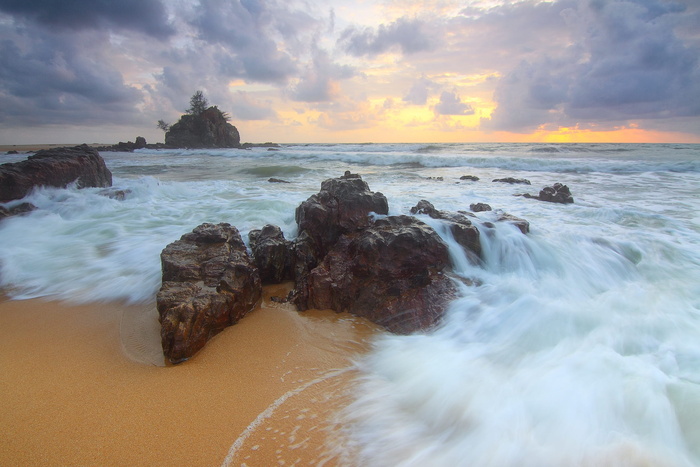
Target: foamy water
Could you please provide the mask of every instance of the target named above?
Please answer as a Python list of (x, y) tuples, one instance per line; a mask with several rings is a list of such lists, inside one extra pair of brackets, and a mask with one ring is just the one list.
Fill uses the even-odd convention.
[[(373, 190), (387, 195), (391, 214), (405, 214), (422, 198), (445, 210), (468, 209), (469, 203), (482, 202), (530, 221), (531, 233), (525, 236), (509, 224), (483, 230), (484, 261), (473, 265), (456, 249), (451, 253), (457, 272), (480, 285), (463, 288), (462, 296), (452, 304), (445, 326), (429, 334), (379, 337), (372, 352), (357, 364), (361, 374), (337, 449), (346, 450), (349, 465), (516, 466), (642, 465), (681, 466), (700, 465), (700, 147), (696, 145), (529, 145), (497, 144), (305, 145), (283, 147), (280, 151), (145, 151), (133, 154), (103, 153), (118, 188), (128, 192), (122, 201), (104, 196), (99, 189), (40, 189), (27, 198), (40, 209), (0, 223), (0, 282), (4, 292), (16, 298), (52, 296), (75, 301), (121, 300), (140, 304), (152, 301), (160, 284), (159, 254), (165, 246), (202, 222), (228, 222), (238, 227), (246, 241), (248, 231), (268, 223), (280, 225), (288, 238), (295, 237), (294, 208), (319, 189), (321, 181), (349, 170), (360, 174)], [(534, 193), (556, 181), (569, 185), (575, 199), (574, 205), (556, 205), (512, 196), (524, 192)], [(492, 183), (491, 179), (510, 176), (530, 179), (532, 186)], [(459, 181), (461, 175), (478, 175), (479, 182)], [(491, 220), (495, 213), (479, 213), (478, 223)], [(268, 183), (270, 177), (288, 180), (289, 184)]]

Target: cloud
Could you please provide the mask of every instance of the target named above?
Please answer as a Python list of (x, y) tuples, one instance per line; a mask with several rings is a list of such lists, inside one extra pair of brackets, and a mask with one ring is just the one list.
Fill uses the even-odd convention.
[(435, 88), (438, 85), (425, 77), (422, 77), (414, 82), (407, 94), (403, 97), (403, 101), (415, 105), (426, 105), (430, 90)]
[(0, 62), (4, 63), (0, 70), (0, 120), (6, 125), (17, 126), (40, 123), (90, 123), (110, 121), (117, 123), (133, 120), (137, 105), (142, 99), (141, 91), (124, 83), (121, 73), (108, 63), (95, 60), (93, 54), (99, 50), (99, 44), (92, 44), (96, 48), (79, 47), (70, 39), (48, 35), (35, 34), (20, 47), (15, 42), (6, 39), (0, 42)]
[(700, 48), (697, 43), (682, 40), (675, 31), (685, 9), (683, 5), (655, 0), (631, 1), (609, 1), (591, 0), (572, 8), (560, 9), (561, 20), (567, 27), (569, 37), (557, 56), (547, 55), (522, 61), (498, 83), (494, 96), (498, 106), (491, 118), (483, 121), (484, 128), (526, 132), (548, 122), (569, 126), (588, 121), (605, 121), (616, 122), (640, 119), (657, 119), (700, 115)]
[(470, 104), (462, 102), (459, 96), (453, 92), (443, 91), (440, 97), (439, 103), (435, 106), (434, 111), (436, 115), (471, 115), (475, 113), (474, 109)]
[(271, 106), (271, 102), (262, 102), (250, 96), (249, 93), (238, 91), (233, 100), (232, 114), (236, 119), (248, 121), (253, 120), (263, 120), (276, 119), (277, 115), (275, 111)]
[(400, 18), (387, 25), (380, 25), (377, 29), (371, 28), (359, 29), (355, 27), (350, 27), (344, 30), (340, 37), (339, 42), (345, 51), (353, 56), (376, 55), (388, 52), (395, 48), (400, 49), (403, 54), (412, 54), (432, 50), (436, 44), (435, 38), (430, 34), (426, 32), (426, 24), (418, 19)]
[(292, 99), (297, 101), (313, 103), (333, 101), (338, 96), (340, 91), (338, 81), (349, 78), (355, 75), (355, 70), (349, 66), (336, 64), (331, 59), (328, 53), (322, 50), (315, 50), (312, 63), (303, 71), (299, 80), (290, 90), (289, 94)]
[(174, 29), (169, 23), (167, 13), (160, 0), (130, 0), (108, 1), (84, 0), (0, 0), (0, 10), (10, 15), (32, 21), (54, 30), (68, 32), (76, 30), (110, 28), (136, 31), (162, 40), (174, 34)]

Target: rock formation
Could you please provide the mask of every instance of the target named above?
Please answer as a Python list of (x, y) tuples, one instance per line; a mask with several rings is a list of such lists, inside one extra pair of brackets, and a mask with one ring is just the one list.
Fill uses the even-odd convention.
[(217, 107), (213, 106), (198, 114), (187, 114), (182, 116), (179, 121), (171, 126), (165, 135), (165, 145), (170, 147), (185, 148), (240, 148), (240, 136), (236, 127), (227, 122), (225, 116)]
[(406, 216), (391, 216), (377, 220), (364, 230), (342, 236), (325, 257), (319, 266), (310, 272), (305, 291), (296, 290), (298, 297), (304, 295), (304, 300), (295, 301), (301, 309), (314, 308), (346, 311), (366, 318), (396, 333), (406, 334), (419, 330), (427, 329), (439, 322), (448, 303), (455, 297), (456, 289), (455, 283), (445, 275), (449, 265), (448, 248), (434, 230), (414, 217)]
[(161, 340), (164, 354), (171, 363), (178, 363), (188, 359), (204, 346), (209, 339), (222, 330), (238, 321), (254, 307), (261, 297), (262, 287), (258, 271), (248, 254), (237, 229), (226, 223), (216, 224), (203, 224), (166, 247), (161, 254), (163, 277), (162, 287), (157, 295), (157, 306), (161, 328)]
[[(299, 235), (292, 241), (286, 240), (280, 228), (271, 224), (248, 233), (254, 260), (249, 258), (237, 230), (228, 224), (204, 224), (167, 247), (162, 253), (163, 285), (157, 298), (162, 328), (162, 342), (165, 355), (174, 363), (187, 359), (203, 346), (209, 337), (235, 322), (252, 308), (260, 296), (261, 282), (269, 285), (293, 279), (294, 287), (288, 298), (300, 311), (315, 308), (345, 311), (367, 318), (393, 332), (404, 334), (428, 329), (439, 323), (448, 304), (456, 295), (457, 288), (451, 268), (448, 246), (431, 226), (414, 216), (388, 216), (388, 205), (385, 195), (371, 191), (360, 176), (346, 172), (344, 176), (324, 181), (319, 192), (300, 204), (296, 211)], [(466, 212), (438, 211), (429, 201), (421, 200), (410, 212), (415, 215), (429, 216), (431, 225), (448, 230), (472, 261), (478, 264), (481, 253), (479, 231), (471, 219), (476, 215)], [(530, 226), (526, 221), (501, 213), (497, 220), (515, 223), (525, 234)]]
[(573, 197), (568, 187), (560, 183), (556, 183), (550, 187), (545, 187), (540, 191), (538, 196), (527, 194), (519, 195), (527, 198), (536, 199), (542, 201), (565, 204), (573, 203), (574, 201)]
[(48, 149), (39, 151), (24, 161), (0, 165), (0, 202), (4, 202), (25, 197), (35, 187), (46, 186), (63, 188), (76, 181), (78, 188), (93, 187), (108, 187), (112, 185), (112, 175), (102, 158), (96, 150), (85, 145), (75, 147)]

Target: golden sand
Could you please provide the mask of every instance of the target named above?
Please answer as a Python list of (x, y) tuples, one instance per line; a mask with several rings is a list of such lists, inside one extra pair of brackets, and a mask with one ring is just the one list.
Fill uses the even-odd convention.
[(279, 289), (267, 289), (261, 307), (215, 337), (194, 358), (178, 366), (147, 365), (128, 359), (123, 351), (119, 323), (130, 307), (117, 304), (68, 305), (38, 300), (0, 302), (0, 426), (0, 466), (98, 465), (103, 466), (146, 465), (150, 466), (289, 465), (336, 465), (336, 460), (328, 453), (327, 432), (334, 411), (345, 403), (344, 389), (351, 378), (350, 359), (367, 350), (371, 337), (379, 331), (372, 324), (352, 316), (325, 311), (295, 312), (290, 305), (271, 302), (268, 297), (281, 294)]

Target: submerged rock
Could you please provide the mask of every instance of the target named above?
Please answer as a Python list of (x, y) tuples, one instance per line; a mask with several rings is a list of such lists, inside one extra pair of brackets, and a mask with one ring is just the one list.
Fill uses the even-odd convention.
[(35, 187), (46, 186), (64, 188), (75, 181), (78, 188), (93, 187), (110, 187), (112, 183), (112, 172), (107, 168), (103, 159), (96, 150), (85, 145), (81, 146), (40, 150), (23, 162), (0, 164), (0, 202), (5, 202), (25, 197)]
[(229, 224), (203, 224), (166, 247), (161, 254), (163, 277), (162, 287), (157, 295), (157, 306), (161, 328), (161, 341), (164, 355), (172, 363), (178, 363), (188, 359), (204, 346), (209, 339), (227, 327), (234, 324), (252, 310), (261, 297), (262, 287), (258, 271), (250, 257), (237, 229)]
[(528, 193), (520, 195), (526, 198), (536, 199), (542, 201), (565, 204), (573, 203), (574, 201), (573, 197), (568, 187), (560, 183), (556, 183), (550, 187), (545, 187), (540, 191), (538, 196), (527, 194)]
[(526, 179), (519, 179), (511, 177), (506, 177), (508, 178), (495, 179), (491, 181), (496, 182), (498, 182), (512, 184), (522, 184), (531, 185), (530, 181)]
[(465, 249), (465, 253), (474, 260), (481, 256), (481, 246), (478, 228), (471, 223), (467, 216), (472, 214), (450, 212), (437, 210), (428, 200), (421, 200), (418, 204), (410, 209), (411, 214), (425, 214), (432, 218), (443, 221), (449, 229), (455, 241)]

